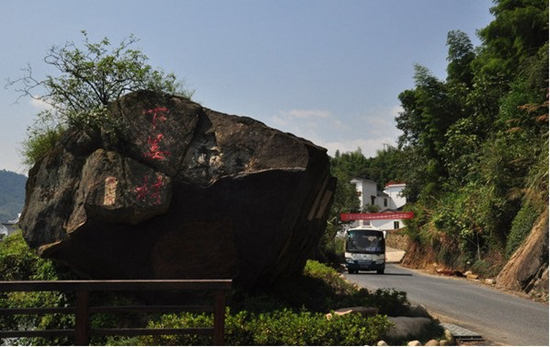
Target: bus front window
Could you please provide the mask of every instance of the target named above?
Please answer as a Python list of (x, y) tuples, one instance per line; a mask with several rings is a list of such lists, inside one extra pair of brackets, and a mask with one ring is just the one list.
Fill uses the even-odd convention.
[(348, 237), (346, 245), (346, 251), (351, 252), (380, 253), (384, 253), (384, 241), (382, 233), (377, 231), (361, 230), (353, 230), (348, 233)]

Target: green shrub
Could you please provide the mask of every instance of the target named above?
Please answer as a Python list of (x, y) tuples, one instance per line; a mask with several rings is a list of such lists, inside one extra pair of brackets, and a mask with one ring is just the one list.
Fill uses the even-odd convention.
[(44, 258), (39, 257), (26, 243), (22, 236), (22, 232), (18, 230), (0, 242), (0, 280), (4, 281), (19, 280), (59, 280), (75, 278), (75, 274), (68, 268)]
[(324, 263), (329, 264), (334, 267), (336, 267), (344, 261), (344, 238), (336, 236), (341, 226), (335, 221), (340, 217), (334, 217), (327, 221), (326, 229), (321, 238), (313, 256), (314, 259)]
[(537, 218), (540, 214), (540, 209), (533, 206), (529, 201), (525, 201), (513, 220), (510, 232), (507, 238), (506, 245), (506, 257), (509, 259), (525, 239), (530, 232)]
[(502, 256), (496, 252), (489, 255), (484, 259), (478, 260), (471, 265), (470, 270), (479, 275), (483, 278), (493, 278), (497, 276), (501, 270), (503, 266)]
[(338, 295), (345, 294), (349, 294), (353, 293), (357, 289), (354, 285), (344, 280), (340, 274), (335, 269), (313, 260), (308, 260), (304, 269), (303, 273), (306, 278), (315, 279), (320, 280), (328, 286)]
[[(6, 281), (21, 280), (54, 280), (77, 279), (78, 277), (67, 268), (59, 265), (50, 260), (39, 257), (25, 242), (20, 230), (4, 239), (0, 244), (0, 280)], [(74, 293), (48, 292), (16, 292), (0, 293), (0, 308), (61, 307), (74, 306), (75, 300)], [(14, 330), (31, 329), (45, 330), (50, 329), (73, 329), (75, 325), (74, 314), (47, 314), (45, 315), (18, 315), (10, 316), (0, 315), (0, 326), (4, 329)], [(136, 326), (141, 323), (146, 325), (146, 321), (134, 314), (112, 314), (98, 313), (91, 316), (91, 325), (95, 328), (110, 328), (126, 324)], [(118, 294), (95, 292), (90, 295), (91, 305), (129, 305), (136, 304), (136, 300), (132, 297)], [(10, 339), (8, 344), (27, 345), (68, 345), (74, 342), (72, 337), (56, 337), (54, 338), (19, 338), (14, 340)], [(107, 339), (100, 337), (92, 337), (92, 343), (102, 345), (106, 344)], [(127, 343), (128, 339), (113, 338), (109, 340), (113, 345), (118, 341), (124, 341), (123, 345)]]
[(63, 128), (59, 127), (54, 129), (30, 129), (28, 133), (28, 137), (22, 144), (22, 153), (25, 165), (32, 166), (47, 154), (55, 145), (63, 132)]
[(238, 312), (244, 310), (256, 313), (270, 312), (286, 308), (297, 310), (304, 309), (314, 312), (325, 313), (335, 309), (354, 306), (363, 306), (378, 307), (380, 314), (395, 315), (407, 314), (409, 307), (405, 292), (388, 289), (381, 289), (371, 293), (366, 289), (361, 289), (345, 280), (342, 275), (333, 268), (312, 260), (308, 260), (302, 276), (276, 282), (268, 290), (251, 294), (236, 293), (232, 299), (232, 312)]
[[(351, 314), (343, 316), (336, 316), (329, 320), (321, 313), (314, 313), (306, 311), (295, 312), (287, 309), (272, 312), (256, 314), (243, 311), (233, 315), (227, 311), (225, 325), (225, 343), (229, 345), (361, 345), (372, 344), (379, 340), (389, 328), (390, 324), (385, 316), (378, 316), (366, 318), (358, 314)], [(213, 325), (213, 315), (184, 313), (180, 315), (163, 315), (160, 320), (149, 324), (149, 328), (175, 328), (208, 327)], [(212, 344), (212, 336), (182, 335), (178, 336), (144, 337), (139, 339), (139, 344), (152, 345), (207, 345)]]
[[(334, 269), (325, 265), (309, 259), (304, 269), (305, 283), (309, 283), (309, 287), (303, 288), (302, 305), (313, 311), (320, 312), (327, 312), (331, 310), (344, 307), (359, 306), (364, 306), (377, 307), (380, 313), (394, 316), (406, 314), (409, 309), (409, 304), (407, 300), (405, 292), (389, 289), (379, 289), (374, 292), (369, 292), (367, 289), (359, 288), (355, 285), (348, 282)], [(315, 302), (315, 298), (323, 298), (323, 305), (316, 307), (311, 304), (311, 302)]]
[[(26, 245), (20, 230), (4, 239), (0, 244), (0, 280), (6, 281), (17, 280), (54, 280), (70, 278), (71, 274), (67, 269), (58, 266), (52, 262), (39, 257)], [(9, 292), (0, 294), (0, 307), (9, 308), (44, 307), (61, 307), (68, 306), (74, 299), (68, 294), (56, 292)], [(4, 329), (16, 330), (23, 328), (50, 329), (66, 329), (74, 327), (74, 316), (65, 314), (49, 314), (41, 316), (31, 315), (0, 316), (0, 325)], [(71, 339), (66, 337), (58, 337), (56, 338), (21, 338), (9, 341), (9, 344), (28, 345), (65, 345), (71, 343)]]

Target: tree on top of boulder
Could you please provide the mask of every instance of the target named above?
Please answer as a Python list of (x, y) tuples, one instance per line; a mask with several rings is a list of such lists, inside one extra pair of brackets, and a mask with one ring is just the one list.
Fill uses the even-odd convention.
[(73, 127), (88, 131), (102, 130), (117, 132), (116, 118), (111, 117), (107, 106), (129, 92), (140, 90), (148, 90), (180, 95), (190, 98), (194, 92), (185, 89), (173, 73), (165, 73), (161, 70), (154, 69), (147, 63), (148, 57), (139, 50), (131, 48), (139, 40), (132, 35), (125, 39), (116, 47), (112, 47), (110, 40), (106, 37), (96, 43), (90, 41), (86, 32), (82, 30), (83, 40), (83, 47), (79, 47), (73, 42), (67, 42), (62, 46), (52, 46), (44, 58), (45, 63), (52, 66), (60, 73), (56, 76), (48, 75), (43, 79), (36, 79), (30, 66), (23, 69), (24, 76), (12, 81), (8, 81), (8, 85), (21, 93), (20, 97), (27, 96), (48, 104), (49, 108), (39, 113), (34, 123), (28, 130), (28, 135), (23, 144), (23, 153), (26, 164), (32, 165), (49, 150), (66, 127)]

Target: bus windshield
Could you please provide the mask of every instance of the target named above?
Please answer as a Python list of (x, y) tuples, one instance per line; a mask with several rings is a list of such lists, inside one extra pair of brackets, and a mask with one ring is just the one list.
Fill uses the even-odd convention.
[(347, 234), (346, 251), (349, 252), (376, 253), (381, 253), (385, 252), (385, 244), (383, 234), (381, 231), (375, 230), (349, 230)]

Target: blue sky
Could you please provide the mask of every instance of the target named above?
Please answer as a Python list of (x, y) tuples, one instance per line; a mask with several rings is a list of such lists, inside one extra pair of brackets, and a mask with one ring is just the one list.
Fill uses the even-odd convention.
[[(441, 79), (445, 78), (447, 48), (445, 43), (448, 30), (461, 30), (467, 33), (475, 45), (480, 45), (475, 31), (486, 26), (493, 18), (489, 11), (492, 4), (489, 0), (444, 0), (272, 1), (248, 0), (234, 1), (210, 0), (184, 1), (20, 1), (2, 0), (0, 4), (0, 31), (2, 46), (0, 53), (0, 80), (4, 85), (7, 78), (16, 79), (22, 75), (20, 69), (29, 63), (38, 78), (55, 73), (42, 60), (49, 47), (70, 41), (81, 42), (80, 30), (86, 30), (93, 42), (107, 36), (114, 44), (133, 33), (141, 40), (135, 45), (149, 57), (151, 65), (174, 73), (195, 91), (194, 99), (206, 107), (227, 113), (252, 117), (278, 129), (306, 138), (328, 149), (330, 155), (336, 150), (351, 151), (360, 147), (366, 156), (372, 156), (386, 144), (395, 145), (399, 132), (395, 127), (394, 119), (400, 109), (398, 93), (413, 86), (413, 66), (418, 63), (427, 67)], [(15, 104), (18, 94), (12, 89), (0, 88), (0, 168), (26, 173), (20, 152), (26, 129), (42, 106), (28, 99), (21, 99)]]

